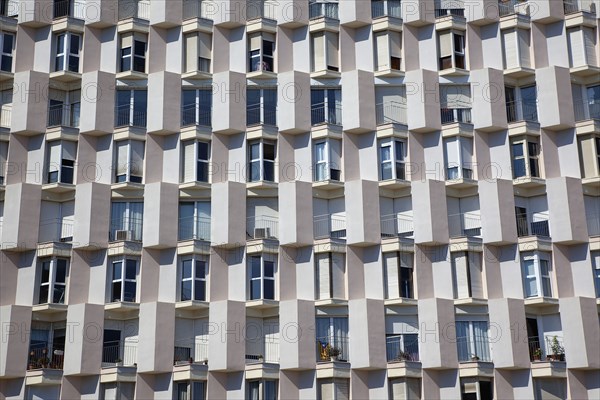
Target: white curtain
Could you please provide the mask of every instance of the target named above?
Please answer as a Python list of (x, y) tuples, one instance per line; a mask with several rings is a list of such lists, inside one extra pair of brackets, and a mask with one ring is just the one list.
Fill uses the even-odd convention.
[(112, 202), (111, 213), (111, 229), (113, 236), (116, 230), (126, 230), (127, 226), (126, 225), (126, 202)]
[(483, 321), (476, 321), (472, 322), (473, 326), (473, 330), (475, 346), (475, 354), (482, 360), (491, 360), (488, 338), (488, 326), (487, 322)]
[(456, 321), (456, 337), (457, 343), (458, 357), (459, 361), (463, 361), (470, 360), (471, 355), (470, 352), (469, 326), (469, 322), (461, 321)]
[(141, 239), (142, 235), (143, 208), (143, 202), (133, 202), (128, 205), (130, 210), (129, 217), (130, 220), (129, 225), (130, 225), (129, 230), (134, 231), (134, 238)]

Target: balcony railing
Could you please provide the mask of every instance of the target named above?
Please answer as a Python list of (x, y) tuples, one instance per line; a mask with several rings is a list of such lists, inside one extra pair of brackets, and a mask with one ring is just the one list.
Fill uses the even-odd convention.
[(16, 18), (18, 17), (19, 9), (19, 1), (17, 0), (1, 0), (0, 3), (0, 16), (8, 17), (12, 18)]
[(85, 19), (85, 0), (54, 0), (53, 11), (53, 18), (56, 19), (64, 17), (71, 17), (79, 19)]
[(199, 217), (187, 217), (179, 218), (179, 241), (194, 240), (199, 240), (210, 241), (211, 225), (211, 219), (208, 217)]
[(535, 101), (510, 101), (506, 103), (507, 117), (509, 123), (519, 121), (538, 122), (537, 105)]
[(458, 166), (447, 166), (446, 169), (446, 180), (469, 179), (473, 179), (473, 171), (471, 168), (467, 168)]
[(217, 4), (209, 1), (197, 0), (183, 0), (183, 20), (198, 18), (206, 19), (210, 20), (217, 10)]
[(501, 17), (512, 14), (520, 14), (529, 15), (530, 9), (527, 1), (519, 0), (499, 0), (499, 16)]
[[(249, 352), (250, 354), (245, 354), (246, 363), (258, 363), (262, 362), (269, 363), (279, 363), (280, 354), (279, 353), (279, 341), (276, 337), (272, 337), (261, 341), (259, 351)], [(246, 347), (248, 352), (249, 347), (247, 343)], [(260, 354), (253, 354), (258, 353)]]
[(182, 127), (191, 126), (212, 127), (212, 109), (201, 109), (197, 104), (192, 104), (190, 105), (184, 105), (182, 108), (182, 121), (181, 123)]
[(326, 123), (334, 125), (342, 125), (342, 111), (341, 104), (331, 104), (319, 103), (311, 105), (311, 122), (312, 126)]
[(409, 237), (413, 236), (414, 232), (414, 227), (413, 220), (412, 216), (408, 216), (395, 214), (388, 215), (381, 216), (381, 235), (383, 238), (398, 237)]
[(115, 128), (124, 127), (128, 126), (141, 128), (145, 128), (147, 125), (147, 110), (140, 110), (140, 109), (130, 105), (122, 105), (115, 108)]
[(485, 337), (480, 337), (476, 336), (474, 337), (469, 336), (465, 337), (456, 337), (457, 344), (458, 358), (458, 362), (480, 361), (487, 362), (491, 362), (491, 357), (489, 343), (488, 339)]
[(179, 364), (194, 363), (201, 363), (208, 359), (208, 341), (197, 337), (192, 338), (182, 339), (175, 341), (174, 352), (174, 364)]
[(247, 237), (254, 239), (259, 239), (278, 238), (278, 218), (276, 217), (265, 215), (247, 217)]
[(136, 18), (145, 20), (149, 20), (150, 12), (150, 0), (119, 0), (118, 15), (119, 20), (123, 20), (131, 18)]
[(277, 112), (276, 108), (268, 107), (263, 107), (260, 105), (247, 105), (247, 126), (260, 125), (264, 125), (277, 126)]
[(61, 104), (57, 105), (49, 106), (48, 115), (48, 127), (55, 127), (59, 126), (76, 128), (79, 127), (80, 119), (80, 105), (76, 104), (68, 105)]
[(407, 125), (407, 109), (406, 104), (398, 102), (392, 101), (376, 104), (376, 121), (377, 125), (381, 125), (391, 123)]
[(541, 237), (550, 237), (548, 220), (546, 216), (539, 216), (533, 215), (531, 223), (528, 222), (527, 215), (523, 214), (517, 214), (516, 217), (517, 231), (518, 237), (536, 236)]
[(59, 218), (57, 219), (48, 219), (40, 222), (39, 243), (59, 242), (68, 242), (72, 241), (73, 235), (74, 223), (71, 221), (67, 221)]
[(577, 122), (585, 120), (594, 119), (600, 119), (600, 99), (592, 99), (591, 101), (587, 101), (582, 99), (574, 99), (574, 105), (575, 119)]
[(439, 18), (447, 16), (451, 16), (464, 17), (464, 9), (459, 8), (453, 9), (446, 9), (436, 8), (435, 11), (435, 18)]
[(55, 345), (52, 349), (48, 349), (46, 344), (36, 345), (32, 344), (30, 350), (28, 360), (28, 370), (43, 369), (53, 369), (62, 370), (64, 362), (64, 345), (59, 346)]
[(130, 340), (122, 341), (105, 342), (103, 346), (102, 361), (102, 367), (127, 366), (133, 366), (137, 364), (137, 340)]
[(339, 19), (338, 12), (338, 3), (328, 2), (311, 2), (309, 5), (309, 19), (327, 18), (337, 20)]
[(449, 234), (450, 238), (469, 237), (476, 237), (481, 236), (481, 219), (479, 215), (463, 213), (448, 215), (449, 230)]
[(346, 220), (345, 216), (337, 216), (329, 214), (324, 214), (326, 215), (315, 216), (313, 221), (314, 235), (315, 239), (323, 239), (327, 238), (338, 239), (346, 239)]
[(401, 18), (401, 0), (376, 0), (371, 2), (372, 19), (386, 16), (396, 18)]
[(3, 128), (11, 128), (12, 110), (11, 108), (0, 108), (0, 127)]
[(564, 13), (567, 14), (575, 13), (580, 11), (587, 12), (595, 14), (596, 12), (596, 8), (593, 0), (563, 0), (564, 9)]
[(344, 361), (349, 361), (349, 338), (344, 334), (340, 335), (320, 337), (316, 337), (316, 342), (317, 362)]
[(461, 123), (471, 123), (472, 119), (471, 118), (471, 108), (461, 108), (453, 109), (441, 108), (441, 120), (442, 124)]
[(588, 235), (591, 237), (596, 236), (600, 236), (600, 214), (594, 214), (592, 215), (588, 215), (587, 217), (587, 221)]
[(387, 360), (388, 362), (407, 361), (419, 361), (419, 344), (417, 335), (395, 335), (386, 337), (386, 348)]
[(109, 241), (142, 241), (143, 223), (143, 217), (126, 217), (128, 218), (112, 219), (109, 235)]

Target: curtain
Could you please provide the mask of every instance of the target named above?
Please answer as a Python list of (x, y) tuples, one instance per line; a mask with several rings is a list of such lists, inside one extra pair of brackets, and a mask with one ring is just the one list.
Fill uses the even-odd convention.
[(249, 393), (248, 391), (249, 399), (247, 400), (259, 400), (260, 388), (260, 382), (258, 381), (253, 381), (248, 383), (249, 387)]
[(338, 318), (333, 318), (334, 340), (334, 346), (339, 348), (341, 352), (340, 357), (341, 359), (348, 360), (347, 336), (348, 337), (348, 317), (340, 317)]
[(488, 326), (487, 322), (483, 321), (476, 321), (472, 322), (473, 326), (474, 339), (475, 345), (475, 354), (482, 360), (491, 360), (488, 338)]
[(143, 175), (143, 170), (144, 148), (144, 142), (135, 140), (130, 141), (131, 148), (130, 173), (131, 176), (140, 177), (140, 179)]
[(129, 230), (133, 231), (133, 237), (140, 241), (142, 234), (143, 208), (143, 202), (133, 202), (129, 203), (130, 215), (129, 213), (130, 222), (130, 226)]
[(469, 326), (469, 322), (461, 321), (456, 321), (456, 339), (457, 343), (458, 357), (459, 361), (465, 361), (470, 360), (471, 354), (470, 355)]
[(341, 299), (345, 298), (345, 264), (344, 255), (340, 253), (333, 253), (331, 258), (332, 262), (331, 270), (332, 288), (332, 297), (334, 298)]
[(399, 274), (398, 257), (396, 252), (392, 252), (390, 253), (384, 253), (384, 264), (386, 269), (386, 273), (385, 277), (386, 281), (387, 298), (389, 299), (400, 298), (399, 287)]
[(116, 230), (126, 230), (126, 202), (113, 202), (111, 208), (111, 232), (114, 236)]

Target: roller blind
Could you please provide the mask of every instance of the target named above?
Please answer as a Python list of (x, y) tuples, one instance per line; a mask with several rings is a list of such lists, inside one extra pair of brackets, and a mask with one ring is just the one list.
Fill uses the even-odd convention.
[(586, 60), (585, 58), (583, 38), (583, 34), (581, 29), (576, 28), (576, 29), (567, 29), (568, 43), (569, 59), (571, 67), (576, 67), (584, 65)]
[(421, 389), (420, 380), (411, 378), (407, 378), (406, 380), (408, 400), (416, 399), (420, 399), (421, 397)]
[(345, 270), (344, 255), (339, 253), (332, 253), (332, 272), (331, 274), (333, 294), (331, 295), (335, 298), (345, 298)]
[(317, 290), (319, 299), (324, 299), (331, 298), (330, 287), (330, 266), (329, 253), (315, 255), (317, 258), (317, 266), (318, 286)]
[(136, 141), (132, 140), (131, 142), (131, 168), (130, 173), (131, 175), (142, 176), (143, 169), (144, 147), (144, 143), (140, 141)]
[(62, 144), (62, 159), (64, 159), (74, 161), (76, 160), (77, 143), (75, 142), (67, 141), (63, 141)]
[(69, 92), (69, 104), (73, 104), (80, 103), (81, 101), (81, 91), (79, 90), (74, 90)]
[(204, 32), (200, 32), (198, 33), (199, 45), (199, 56), (205, 58), (212, 58), (212, 35)]
[(442, 108), (450, 108), (454, 109), (459, 108), (471, 108), (471, 100), (470, 85), (440, 85), (440, 102)]
[(518, 67), (517, 35), (516, 30), (510, 30), (502, 32), (502, 38), (504, 50), (505, 66), (508, 69)]
[(583, 32), (585, 52), (586, 52), (587, 63), (591, 65), (597, 65), (596, 46), (596, 38), (595, 33), (593, 28), (587, 27), (583, 27)]
[(331, 153), (330, 155), (331, 159), (331, 168), (336, 169), (341, 169), (341, 143), (339, 140), (333, 139), (329, 141)]
[(414, 333), (418, 333), (418, 317), (415, 315), (387, 315), (385, 321), (385, 333), (398, 335), (399, 334)]
[(376, 47), (376, 56), (377, 66), (378, 70), (381, 70), (389, 68), (390, 61), (389, 52), (388, 39), (387, 34), (385, 32), (377, 34), (375, 37)]
[(59, 171), (61, 163), (61, 143), (62, 142), (58, 141), (48, 143), (48, 157), (49, 161), (48, 166), (48, 172), (54, 172)]
[(192, 182), (196, 180), (195, 171), (195, 142), (193, 141), (183, 142), (183, 156), (182, 165), (183, 177), (182, 175), (183, 182)]
[(255, 33), (250, 36), (249, 46), (251, 51), (258, 50), (260, 50), (261, 46), (261, 42), (262, 38), (260, 33)]
[(520, 59), (523, 67), (530, 67), (530, 30), (520, 29), (518, 31), (519, 49)]
[(349, 400), (349, 380), (347, 379), (335, 379), (334, 384), (335, 382), (335, 400)]
[(454, 287), (456, 295), (456, 298), (460, 299), (469, 297), (468, 285), (467, 276), (467, 260), (465, 252), (452, 253), (452, 261), (455, 277)]
[(319, 384), (320, 394), (320, 399), (323, 400), (332, 400), (334, 399), (333, 394), (334, 391), (333, 386), (333, 381), (330, 379), (321, 379)]
[(406, 382), (402, 379), (395, 379), (390, 381), (391, 390), (390, 391), (392, 395), (392, 399), (407, 399), (406, 386)]
[(477, 298), (483, 298), (483, 289), (482, 274), (481, 253), (473, 252), (469, 252), (469, 269), (470, 273), (471, 287), (472, 297)]
[(66, 99), (66, 92), (64, 91), (53, 89), (49, 89), (48, 96), (49, 100), (59, 101), (57, 102), (65, 103)]
[(116, 143), (117, 147), (117, 154), (116, 158), (117, 166), (117, 175), (124, 175), (127, 173), (128, 157), (128, 141), (121, 141)]
[(121, 35), (121, 49), (126, 48), (132, 47), (133, 43), (133, 33), (126, 33)]
[(186, 53), (186, 71), (188, 72), (197, 70), (198, 64), (197, 59), (198, 61), (198, 37), (196, 33), (191, 34), (186, 36), (185, 44), (186, 48), (185, 47)]
[(377, 104), (382, 103), (396, 102), (399, 103), (406, 103), (405, 96), (405, 86), (392, 86), (386, 85), (384, 86), (377, 86), (375, 90), (376, 102)]
[(400, 255), (401, 268), (413, 268), (414, 265), (413, 260), (413, 253), (405, 252), (401, 252)]
[(0, 176), (4, 177), (6, 169), (7, 156), (8, 152), (8, 142), (2, 141), (0, 141)]
[(565, 385), (561, 382), (564, 380), (554, 379), (539, 379), (537, 380), (540, 393), (540, 399), (545, 400), (560, 400), (565, 398), (566, 391)]
[(462, 160), (462, 165), (465, 167), (470, 166), (472, 162), (473, 152), (473, 144), (472, 139), (464, 137), (460, 137), (461, 152)]
[(61, 208), (62, 222), (61, 234), (61, 238), (68, 238), (73, 236), (74, 211), (74, 201), (70, 201), (68, 202), (62, 203)]
[(394, 253), (384, 253), (384, 261), (386, 269), (386, 280), (387, 298), (391, 299), (400, 297), (399, 286), (399, 269), (397, 253), (393, 252)]
[(456, 137), (444, 139), (444, 147), (446, 163), (446, 167), (455, 167), (460, 165), (459, 152), (458, 146), (459, 146), (458, 140), (457, 136)]
[(440, 57), (447, 57), (452, 55), (452, 36), (451, 32), (445, 32), (439, 34)]
[(312, 35), (313, 58), (313, 70), (318, 71), (325, 70), (325, 47), (324, 43), (325, 37), (324, 33), (316, 33)]
[(394, 57), (401, 58), (401, 50), (402, 46), (401, 41), (401, 32), (391, 31), (389, 32), (390, 44), (390, 48), (391, 56)]
[(327, 42), (327, 64), (328, 68), (331, 67), (339, 68), (339, 41), (338, 34), (333, 32), (326, 32)]

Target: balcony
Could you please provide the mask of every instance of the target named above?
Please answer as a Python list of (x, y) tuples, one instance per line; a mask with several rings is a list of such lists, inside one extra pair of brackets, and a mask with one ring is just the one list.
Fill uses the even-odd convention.
[(442, 124), (463, 123), (472, 123), (471, 114), (471, 108), (461, 108), (453, 109), (441, 108), (441, 120)]
[(565, 15), (580, 12), (586, 12), (594, 14), (596, 13), (595, 3), (591, 0), (564, 0), (563, 3), (564, 11)]
[(414, 334), (408, 335), (394, 335), (386, 336), (386, 348), (387, 362), (393, 362), (412, 361), (414, 362), (419, 361), (419, 350), (418, 335)]
[(529, 337), (528, 341), (529, 347), (529, 353), (531, 362), (555, 361), (562, 362), (566, 361), (562, 337), (554, 336), (545, 336), (543, 343), (540, 343), (540, 338), (536, 336), (534, 337)]
[(376, 125), (393, 124), (398, 124), (407, 125), (407, 109), (406, 104), (393, 101), (388, 102), (376, 104)]
[(189, 217), (179, 218), (178, 240), (180, 241), (195, 240), (210, 241), (211, 225), (211, 221), (210, 217), (200, 217), (196, 216), (194, 217)]
[(574, 105), (575, 121), (577, 122), (593, 119), (600, 120), (600, 99), (592, 99), (588, 101), (581, 99), (574, 99)]
[(189, 105), (185, 105), (182, 107), (181, 122), (181, 127), (197, 126), (210, 128), (212, 125), (212, 108), (206, 109), (201, 109), (197, 104), (193, 104)]
[(246, 352), (251, 354), (245, 354), (246, 364), (263, 363), (268, 363), (279, 364), (279, 342), (278, 338), (272, 337), (261, 340), (260, 343), (253, 343), (250, 345), (246, 342)]
[(117, 341), (107, 342), (103, 344), (102, 359), (102, 368), (116, 367), (121, 366), (137, 366), (137, 340), (128, 339)]
[(474, 337), (469, 336), (465, 337), (456, 337), (457, 344), (458, 360), (460, 362), (470, 362), (474, 361), (487, 362), (492, 362), (490, 351), (489, 342), (487, 337), (480, 337), (476, 336)]
[(250, 239), (274, 239), (278, 238), (278, 218), (276, 217), (266, 215), (247, 217), (247, 237)]
[(448, 16), (464, 17), (464, 8), (446, 9), (440, 8), (436, 8), (435, 11), (435, 17), (438, 18), (442, 18)]
[(317, 362), (333, 362), (338, 361), (345, 362), (349, 362), (349, 338), (344, 333), (340, 335), (319, 337), (316, 338), (316, 354)]
[(142, 241), (143, 224), (143, 217), (127, 217), (129, 218), (112, 219), (109, 234), (109, 242), (129, 241), (140, 242)]
[(339, 6), (337, 2), (311, 2), (309, 5), (309, 19), (312, 20), (323, 18), (337, 20), (339, 20), (339, 13), (338, 15)]
[(80, 19), (85, 19), (85, 2), (82, 0), (54, 0), (53, 11), (53, 19), (57, 19), (65, 17), (70, 17)]
[(317, 239), (346, 239), (346, 220), (345, 216), (334, 215), (330, 214), (324, 214), (326, 215), (315, 216), (313, 220), (314, 238)]
[(529, 5), (527, 1), (519, 0), (500, 0), (498, 4), (499, 10), (499, 16), (501, 17), (513, 14), (529, 15), (530, 11)]
[(374, 0), (371, 5), (372, 17), (373, 19), (383, 17), (401, 18), (401, 0)]
[(126, 20), (132, 18), (136, 19), (149, 20), (150, 18), (150, 0), (118, 0), (118, 17), (119, 21)]
[(591, 238), (592, 237), (600, 236), (600, 215), (596, 214), (596, 215), (592, 214), (594, 215), (589, 215), (586, 217), (587, 221), (588, 234)]
[(193, 338), (180, 339), (175, 341), (174, 352), (174, 365), (180, 365), (196, 363), (203, 363), (208, 360), (208, 341), (197, 337), (191, 337)]
[(522, 214), (517, 214), (516, 218), (517, 230), (518, 237), (524, 237), (533, 236), (546, 238), (550, 238), (548, 218), (547, 216), (533, 215), (530, 223), (526, 215)]
[(132, 127), (145, 129), (147, 125), (147, 110), (142, 110), (134, 106), (128, 105), (117, 106), (115, 109), (115, 128)]
[(342, 108), (341, 104), (331, 104), (319, 103), (311, 105), (311, 125), (314, 126), (323, 124), (338, 125), (342, 125)]
[(267, 107), (263, 107), (259, 105), (248, 105), (247, 108), (247, 126), (266, 125), (273, 126), (277, 126), (277, 112), (276, 108)]
[(468, 214), (466, 213), (459, 213), (459, 214), (448, 215), (449, 234), (450, 238), (473, 237), (481, 237), (481, 219), (479, 215)]
[[(191, 19), (198, 19), (196, 18), (211, 20), (211, 16), (216, 12), (216, 4), (208, 2), (201, 0), (183, 0), (183, 20), (185, 21)], [(209, 11), (213, 11), (212, 13)]]
[(16, 18), (18, 17), (19, 9), (19, 2), (14, 0), (0, 0), (0, 17)]
[(12, 115), (12, 107), (10, 108), (1, 108), (0, 111), (0, 128), (10, 129), (11, 125)]
[(48, 122), (47, 127), (61, 127), (78, 128), (80, 120), (80, 105), (78, 104), (68, 105), (61, 104), (49, 106), (48, 113)]
[(28, 360), (28, 370), (50, 369), (59, 370), (63, 370), (64, 358), (64, 345), (55, 345), (49, 350), (46, 343), (42, 344), (31, 344)]
[(408, 216), (395, 214), (388, 215), (381, 216), (381, 234), (382, 238), (405, 238), (412, 237), (414, 233), (413, 219), (412, 216)]
[(508, 123), (516, 122), (520, 121), (533, 122), (538, 123), (537, 101), (512, 101), (506, 102), (507, 117)]
[(40, 221), (39, 243), (49, 243), (54, 242), (67, 243), (72, 241), (73, 237), (74, 222), (58, 218), (56, 219), (49, 219)]

